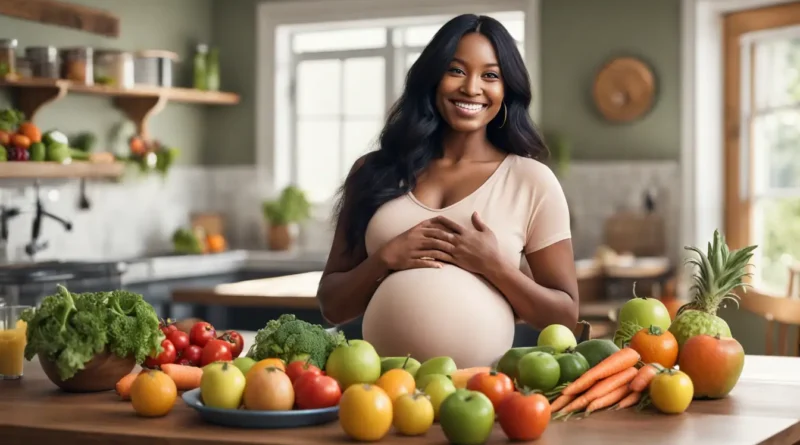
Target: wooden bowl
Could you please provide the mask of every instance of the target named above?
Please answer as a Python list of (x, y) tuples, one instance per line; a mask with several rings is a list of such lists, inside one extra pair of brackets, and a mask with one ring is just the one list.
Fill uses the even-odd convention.
[(135, 357), (121, 358), (116, 356), (107, 351), (105, 351), (94, 356), (85, 366), (72, 377), (66, 380), (62, 380), (57, 370), (56, 364), (39, 353), (38, 358), (45, 373), (52, 382), (61, 389), (68, 392), (97, 392), (113, 390), (120, 379), (131, 372), (136, 365)]

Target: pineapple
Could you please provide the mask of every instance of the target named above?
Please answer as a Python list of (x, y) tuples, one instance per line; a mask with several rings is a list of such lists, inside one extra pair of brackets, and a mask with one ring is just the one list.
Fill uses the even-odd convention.
[(695, 247), (685, 247), (685, 249), (698, 253), (699, 258), (690, 258), (685, 262), (699, 267), (694, 275), (691, 290), (694, 294), (693, 299), (679, 309), (676, 317), (669, 327), (669, 331), (674, 335), (680, 347), (691, 337), (703, 334), (725, 337), (733, 337), (726, 321), (716, 315), (721, 304), (726, 300), (732, 300), (738, 305), (738, 295), (734, 292), (739, 286), (746, 292), (747, 284), (743, 282), (743, 278), (750, 275), (746, 270), (753, 253), (757, 246), (750, 246), (730, 252), (720, 231), (715, 230), (712, 243), (709, 242), (707, 254)]

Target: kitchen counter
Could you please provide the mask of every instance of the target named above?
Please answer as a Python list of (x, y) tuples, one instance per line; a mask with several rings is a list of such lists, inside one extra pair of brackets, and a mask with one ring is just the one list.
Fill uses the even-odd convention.
[[(172, 411), (166, 417), (149, 419), (136, 416), (129, 402), (120, 401), (113, 391), (90, 394), (69, 394), (59, 391), (46, 377), (37, 361), (26, 362), (24, 379), (16, 381), (0, 381), (0, 436), (4, 445), (19, 445), (53, 443), (61, 445), (85, 445), (113, 443), (117, 445), (161, 444), (178, 445), (207, 445), (223, 443), (240, 445), (259, 444), (283, 445), (351, 443), (337, 422), (312, 428), (268, 430), (249, 430), (220, 427), (204, 423), (196, 412), (179, 399)], [(694, 401), (686, 413), (679, 415), (663, 415), (632, 410), (598, 412), (583, 420), (552, 421), (537, 445), (593, 443), (598, 445), (643, 444), (653, 445), (698, 444), (720, 445), (795, 444), (800, 438), (800, 358), (755, 356), (747, 356), (741, 379), (728, 398), (714, 401)], [(400, 437), (392, 430), (379, 444), (398, 444), (447, 443), (439, 426), (435, 424), (425, 436), (417, 438)], [(488, 444), (505, 444), (509, 442), (497, 425)]]

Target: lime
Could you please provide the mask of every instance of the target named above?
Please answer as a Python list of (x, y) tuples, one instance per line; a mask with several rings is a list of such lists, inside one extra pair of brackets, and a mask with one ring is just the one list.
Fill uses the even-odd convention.
[(522, 357), (518, 364), (518, 381), (520, 386), (543, 391), (548, 391), (556, 387), (559, 381), (561, 372), (559, 363), (554, 356), (543, 352), (532, 352)]
[(558, 381), (558, 385), (568, 382), (573, 382), (589, 369), (589, 363), (583, 355), (577, 352), (567, 352), (569, 353), (558, 354), (555, 356), (560, 368), (560, 376)]

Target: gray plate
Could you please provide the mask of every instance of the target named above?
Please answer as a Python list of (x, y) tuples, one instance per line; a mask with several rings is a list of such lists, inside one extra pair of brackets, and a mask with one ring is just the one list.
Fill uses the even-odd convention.
[(306, 427), (328, 423), (338, 420), (339, 406), (320, 409), (281, 411), (255, 411), (239, 409), (235, 410), (229, 409), (210, 408), (205, 406), (200, 399), (200, 388), (183, 392), (182, 398), (187, 405), (199, 412), (201, 418), (207, 422), (219, 425), (238, 428), (250, 428), (273, 429)]

